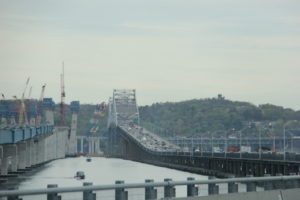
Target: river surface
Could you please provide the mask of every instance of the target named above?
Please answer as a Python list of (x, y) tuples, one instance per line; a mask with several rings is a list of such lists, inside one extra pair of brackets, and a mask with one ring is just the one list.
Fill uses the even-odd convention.
[[(176, 170), (140, 163), (121, 159), (94, 157), (91, 162), (87, 162), (85, 157), (79, 157), (77, 158), (69, 158), (57, 160), (50, 162), (34, 173), (28, 173), (24, 175), (20, 175), (17, 180), (19, 189), (29, 189), (46, 188), (48, 184), (58, 184), (58, 187), (83, 186), (83, 182), (91, 182), (95, 185), (101, 185), (114, 184), (116, 180), (122, 180), (126, 183), (143, 183), (147, 179), (154, 179), (155, 182), (162, 182), (166, 178), (171, 178), (175, 181), (180, 181), (185, 180), (189, 177), (193, 177), (198, 180), (204, 180), (208, 177), (200, 175)], [(128, 189), (129, 199), (135, 199), (137, 200), (144, 199), (144, 189)], [(108, 199), (106, 200), (114, 199), (114, 191), (98, 191), (97, 194), (97, 199)], [(68, 194), (61, 194), (63, 200), (71, 200), (82, 199), (82, 193), (76, 193)], [(181, 197), (186, 196), (186, 186), (176, 186), (176, 196)], [(73, 177), (77, 171), (84, 171), (86, 178), (83, 180), (78, 180)], [(46, 199), (45, 195), (37, 195), (39, 196), (23, 197), (24, 200), (29, 199)], [(163, 197), (163, 188), (157, 188), (159, 198)], [(199, 187), (201, 193), (207, 193), (207, 187), (205, 186), (201, 190)]]

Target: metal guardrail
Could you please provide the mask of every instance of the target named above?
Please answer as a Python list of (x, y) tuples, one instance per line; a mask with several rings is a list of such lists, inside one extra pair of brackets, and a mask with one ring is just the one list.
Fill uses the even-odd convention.
[(176, 197), (176, 191), (175, 186), (187, 185), (187, 196), (198, 196), (198, 188), (194, 185), (208, 185), (208, 195), (219, 194), (219, 186), (216, 184), (221, 184), (228, 183), (228, 193), (232, 193), (239, 192), (237, 183), (242, 183), (246, 184), (246, 192), (256, 191), (256, 186), (260, 185), (265, 190), (279, 189), (296, 188), (300, 186), (300, 176), (296, 175), (290, 176), (270, 176), (266, 175), (265, 177), (250, 177), (238, 178), (220, 179), (200, 180), (196, 180), (193, 178), (188, 178), (187, 181), (172, 181), (172, 179), (165, 179), (164, 182), (153, 182), (153, 180), (146, 180), (145, 183), (141, 183), (125, 184), (124, 181), (115, 181), (116, 184), (108, 185), (97, 185), (93, 186), (92, 183), (83, 183), (83, 187), (65, 187), (57, 188), (57, 185), (49, 184), (47, 189), (18, 190), (10, 190), (0, 191), (0, 197), (9, 197), (9, 199), (21, 199), (17, 196), (39, 195), (43, 194), (47, 195), (47, 200), (57, 200), (62, 198), (57, 193), (66, 193), (83, 192), (83, 200), (96, 200), (96, 194), (92, 191), (111, 190), (115, 190), (115, 200), (128, 200), (128, 192), (124, 189), (139, 188), (145, 188), (145, 199), (148, 200), (157, 198), (157, 191), (154, 187), (164, 187), (164, 197)]
[[(286, 153), (268, 152), (260, 152), (262, 153), (256, 152), (210, 152), (204, 151), (200, 152), (200, 151), (196, 152), (190, 151), (184, 151), (176, 149), (176, 145), (172, 146), (168, 145), (168, 148), (164, 148), (158, 144), (155, 145), (151, 147), (142, 141), (138, 140), (138, 138), (134, 135), (129, 132), (132, 130), (127, 130), (126, 128), (121, 126), (121, 130), (125, 133), (126, 133), (128, 137), (139, 146), (148, 152), (152, 153), (156, 155), (178, 156), (182, 156), (205, 157), (219, 158), (230, 159), (236, 159), (259, 160), (263, 160), (282, 161), (286, 162), (287, 161), (296, 162), (300, 162), (300, 154), (298, 153), (284, 152)], [(135, 128), (130, 128), (133, 129)]]

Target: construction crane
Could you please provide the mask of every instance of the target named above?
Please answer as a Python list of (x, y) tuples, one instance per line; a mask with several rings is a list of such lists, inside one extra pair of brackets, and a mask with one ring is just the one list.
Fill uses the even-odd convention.
[(28, 99), (30, 99), (32, 90), (32, 86), (31, 85), (28, 95)]
[(46, 86), (46, 85), (45, 83), (42, 87), (41, 93), (40, 96), (38, 103), (37, 110), (38, 110), (37, 115), (37, 119), (36, 124), (39, 125), (41, 124), (42, 112), (42, 106), (44, 95), (45, 90)]
[(64, 100), (66, 95), (65, 93), (64, 78), (64, 61), (62, 64), (61, 84), (61, 96), (60, 111), (60, 126), (64, 126), (65, 124), (65, 115), (64, 104)]
[(22, 103), (22, 100), (17, 98), (16, 94), (15, 96), (12, 97), (16, 100), (16, 101), (18, 108), (18, 123), (19, 125), (23, 125), (24, 123), (24, 111)]
[(26, 111), (25, 102), (25, 95), (30, 79), (30, 77), (28, 77), (26, 83), (25, 82), (25, 87), (22, 94), (22, 98), (20, 99), (17, 98), (17, 96), (13, 96), (16, 100), (18, 102), (19, 116), (19, 125), (29, 124), (28, 123)]
[(28, 87), (29, 81), (30, 81), (30, 77), (28, 77), (26, 82), (24, 90), (22, 94), (22, 99), (25, 99), (25, 94)]
[(100, 117), (104, 117), (105, 116), (105, 112), (106, 108), (105, 102), (101, 102), (103, 103), (96, 105), (95, 109), (93, 113), (92, 117), (89, 122), (89, 131), (85, 133), (85, 135), (90, 136), (94, 134), (95, 135), (98, 131), (99, 127), (98, 126), (99, 119)]

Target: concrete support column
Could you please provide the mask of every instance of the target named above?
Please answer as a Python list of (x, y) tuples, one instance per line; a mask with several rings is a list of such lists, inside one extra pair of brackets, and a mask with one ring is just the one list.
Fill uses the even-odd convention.
[(44, 136), (40, 136), (38, 138), (36, 154), (37, 152), (37, 164), (39, 164), (43, 162), (44, 161), (45, 147), (45, 143)]
[(76, 152), (76, 147), (77, 145), (76, 140), (77, 124), (78, 113), (73, 113), (72, 116), (71, 128), (69, 142), (68, 154), (75, 154)]
[(95, 138), (93, 138), (92, 143), (92, 151), (94, 155), (95, 153), (95, 146), (96, 148), (95, 144), (96, 142)]
[(8, 169), (10, 166), (10, 171), (12, 172), (16, 172), (17, 170), (18, 158), (17, 149), (17, 145), (13, 144), (6, 144), (8, 145), (3, 145), (3, 160), (1, 166), (1, 175), (7, 175), (8, 173)]
[(37, 163), (37, 151), (38, 147), (37, 149), (38, 144), (37, 146), (38, 140), (35, 138), (31, 139), (30, 140), (30, 156), (31, 158), (30, 163), (31, 161), (31, 166), (36, 165)]
[(96, 138), (96, 144), (95, 142), (96, 147), (95, 145), (95, 150), (96, 152), (94, 153), (99, 154), (100, 154), (101, 150), (100, 152), (100, 139), (98, 138)]
[(92, 142), (92, 154), (95, 154), (95, 139), (93, 137)]
[(56, 136), (57, 135), (53, 134), (51, 135), (46, 138), (45, 139), (46, 151), (45, 149), (46, 153), (45, 151), (46, 157), (46, 161), (52, 160), (56, 158), (56, 153), (57, 149), (55, 139), (56, 141)]
[(69, 128), (67, 127), (56, 127), (57, 129), (55, 133), (56, 137), (57, 150), (57, 154), (56, 158), (64, 158), (67, 152), (67, 144)]
[(92, 149), (93, 145), (93, 142), (92, 138), (89, 138), (88, 141), (89, 148), (89, 152), (87, 153), (92, 154), (93, 154), (93, 147)]
[(17, 146), (18, 162), (18, 170), (21, 169), (21, 170), (26, 168), (26, 162), (28, 154), (27, 149), (27, 143), (25, 142), (19, 142), (18, 144), (17, 142)]
[(25, 140), (26, 146), (26, 152), (27, 156), (25, 162), (26, 167), (30, 167), (31, 165), (31, 158), (32, 160), (31, 156), (31, 152), (30, 154), (31, 150), (31, 142), (30, 141), (32, 140), (27, 140), (26, 142)]
[(83, 137), (81, 137), (80, 140), (80, 153), (83, 153)]

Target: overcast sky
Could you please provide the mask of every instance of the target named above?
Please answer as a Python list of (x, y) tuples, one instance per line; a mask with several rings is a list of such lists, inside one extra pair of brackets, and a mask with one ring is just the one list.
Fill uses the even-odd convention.
[(32, 97), (39, 98), (42, 84), (47, 83), (45, 96), (54, 98), (57, 103), (60, 98), (60, 76), (63, 60), (65, 64), (66, 103), (77, 99), (82, 103), (99, 103), (108, 99), (114, 89), (132, 88), (137, 90), (138, 105), (148, 105), (156, 102), (177, 101), (213, 97), (220, 93), (228, 99), (246, 101), (258, 104), (269, 103), (300, 110), (300, 0), (97, 0), (0, 0), (0, 92), (10, 99), (14, 95), (21, 96), (27, 77), (31, 77), (30, 84), (33, 88)]

